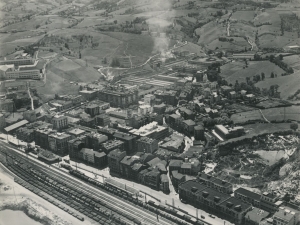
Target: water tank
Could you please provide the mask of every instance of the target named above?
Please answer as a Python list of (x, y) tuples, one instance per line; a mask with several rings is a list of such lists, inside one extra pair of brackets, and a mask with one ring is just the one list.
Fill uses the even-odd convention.
[(194, 127), (194, 134), (195, 140), (204, 140), (204, 127), (202, 125), (198, 125)]

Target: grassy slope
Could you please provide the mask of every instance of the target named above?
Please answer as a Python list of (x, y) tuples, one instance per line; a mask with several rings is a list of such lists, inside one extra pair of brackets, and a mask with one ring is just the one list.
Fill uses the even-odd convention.
[(297, 72), (293, 74), (288, 76), (283, 76), (285, 77), (280, 76), (276, 78), (272, 79), (267, 79), (264, 81), (258, 82), (256, 85), (257, 87), (262, 88), (268, 88), (272, 85), (279, 85), (279, 89), (278, 91), (282, 94), (280, 94), (282, 99), (287, 99), (287, 97), (293, 94), (299, 89), (300, 89), (300, 72)]
[(234, 84), (237, 79), (240, 82), (244, 82), (246, 81), (246, 77), (250, 77), (251, 78), (255, 75), (259, 74), (259, 76), (262, 72), (265, 73), (266, 78), (270, 77), (272, 71), (273, 72), (279, 77), (282, 73), (286, 73), (281, 68), (272, 63), (268, 61), (260, 61), (258, 62), (249, 62), (248, 68), (243, 69), (243, 66), (246, 64), (242, 62), (237, 62), (229, 64), (227, 64), (221, 67), (221, 76), (222, 76), (230, 83)]

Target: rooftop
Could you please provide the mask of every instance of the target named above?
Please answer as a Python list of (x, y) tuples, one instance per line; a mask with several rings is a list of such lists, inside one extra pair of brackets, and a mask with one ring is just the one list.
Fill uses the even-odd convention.
[(252, 207), (250, 204), (242, 202), (241, 200), (234, 197), (230, 197), (230, 198), (220, 204), (220, 205), (232, 210), (239, 212), (243, 212), (248, 209)]
[[(274, 218), (279, 218), (281, 219), (290, 222), (288, 221), (292, 220), (296, 213), (295, 211), (291, 210), (290, 208), (288, 209), (283, 207), (279, 207), (278, 211), (274, 214), (273, 218), (276, 219)], [(299, 212), (299, 211), (297, 212), (298, 214)]]
[(179, 170), (175, 170), (173, 171), (172, 172), (172, 176), (174, 179), (181, 180), (185, 175), (182, 174), (177, 171)]
[(238, 193), (242, 195), (247, 196), (253, 199), (260, 201), (261, 195), (254, 192), (248, 190), (244, 188), (239, 188), (237, 189), (233, 192)]
[(12, 125), (5, 128), (3, 129), (7, 132), (9, 132), (15, 129), (25, 125), (30, 122), (26, 121), (28, 120), (24, 120), (20, 121)]
[(245, 218), (252, 221), (256, 222), (258, 225), (258, 223), (269, 215), (269, 213), (261, 209), (255, 207), (245, 215)]
[(202, 184), (199, 182), (194, 180), (190, 180), (185, 182), (184, 182), (180, 184), (180, 188), (183, 189), (188, 190), (186, 191), (190, 191), (194, 193), (195, 193), (199, 191), (203, 191), (203, 190), (207, 189), (207, 186), (203, 184)]
[(79, 135), (85, 133), (85, 131), (78, 128), (75, 128), (67, 132), (70, 134)]

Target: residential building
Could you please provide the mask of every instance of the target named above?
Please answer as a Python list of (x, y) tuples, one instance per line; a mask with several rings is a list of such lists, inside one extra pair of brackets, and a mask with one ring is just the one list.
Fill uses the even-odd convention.
[(88, 164), (94, 164), (95, 160), (94, 153), (93, 149), (86, 148), (82, 148), (78, 153), (78, 158), (83, 161), (87, 163)]
[(115, 138), (114, 137), (115, 132), (119, 131), (116, 129), (110, 128), (98, 127), (98, 131), (97, 129), (98, 133), (100, 133), (106, 135), (110, 141), (111, 140)]
[(255, 207), (260, 207), (260, 203), (261, 195), (254, 192), (248, 190), (244, 188), (239, 188), (234, 191), (234, 196), (239, 199), (250, 204)]
[(117, 131), (118, 132), (115, 132), (113, 136), (118, 140), (122, 140), (120, 141), (124, 142), (124, 149), (128, 155), (136, 151), (137, 150), (136, 145), (137, 137), (134, 135), (121, 132)]
[(120, 163), (122, 159), (126, 156), (126, 152), (124, 151), (118, 150), (120, 149), (116, 149), (107, 154), (108, 162), (108, 166), (110, 170), (110, 173), (115, 173), (120, 174)]
[(233, 187), (231, 183), (225, 181), (212, 176), (212, 175), (207, 174), (203, 173), (198, 173), (197, 180), (202, 183), (209, 187), (214, 189), (222, 193), (225, 193), (229, 194), (233, 192)]
[(1, 99), (0, 110), (2, 111), (13, 112), (15, 108), (14, 105), (14, 103), (12, 99)]
[(185, 142), (184, 137), (179, 135), (174, 134), (169, 137), (166, 137), (162, 142), (160, 145), (160, 149), (161, 148), (171, 151), (179, 153), (182, 153), (185, 147)]
[(4, 114), (0, 113), (0, 131), (1, 131), (6, 127), (6, 123)]
[(99, 115), (100, 111), (100, 107), (96, 104), (94, 103), (90, 103), (92, 104), (88, 104), (85, 109), (86, 113), (87, 113), (92, 117), (97, 116), (95, 115)]
[(152, 153), (156, 151), (158, 148), (158, 140), (146, 137), (142, 137), (138, 140), (137, 141), (137, 151), (142, 152), (148, 153)]
[(260, 225), (260, 222), (269, 216), (270, 213), (258, 208), (254, 207), (251, 211), (247, 212), (247, 214), (245, 216), (245, 225)]
[(81, 128), (72, 128), (66, 132), (72, 136), (72, 138), (75, 138), (81, 136), (85, 134), (85, 131), (80, 129)]
[(125, 156), (120, 163), (120, 174), (128, 179), (132, 179), (134, 177), (134, 173), (133, 172), (132, 167), (134, 164), (139, 162), (139, 157), (137, 156)]
[(37, 128), (34, 132), (34, 137), (35, 145), (39, 146), (44, 149), (48, 149), (49, 144), (48, 139), (48, 135), (54, 131), (50, 128)]
[(203, 140), (201, 141), (205, 140), (204, 131), (204, 127), (202, 125), (198, 125), (194, 127), (194, 137), (196, 141)]
[(153, 112), (159, 114), (164, 114), (166, 109), (166, 105), (163, 103), (155, 105), (153, 107)]
[(131, 168), (131, 176), (132, 180), (138, 181), (139, 177), (139, 173), (143, 170), (145, 170), (147, 168), (144, 164), (140, 163), (135, 163)]
[[(172, 172), (170, 171), (171, 173), (171, 177), (172, 183), (175, 189), (176, 190), (177, 190), (179, 185), (183, 182), (185, 181), (185, 175), (182, 174), (177, 171), (179, 170), (173, 170)], [(168, 169), (170, 170), (170, 168)]]
[(167, 175), (165, 174), (161, 174), (160, 179), (161, 181), (160, 186), (160, 190), (164, 192), (164, 193), (168, 193), (170, 192), (169, 185), (169, 180)]
[(147, 137), (159, 140), (163, 139), (168, 136), (169, 136), (169, 129), (166, 127), (158, 125), (159, 124), (155, 121), (154, 121), (138, 129), (134, 129), (130, 131), (131, 134), (142, 137)]
[(286, 207), (279, 207), (278, 211), (275, 212), (272, 218), (273, 218), (273, 224), (280, 225), (295, 225), (299, 224), (299, 210), (296, 210), (292, 208), (288, 207), (284, 206)]
[(55, 115), (52, 119), (53, 129), (59, 130), (59, 131), (63, 129), (68, 127), (68, 120), (66, 116), (57, 114), (58, 115)]
[(100, 100), (107, 102), (109, 102), (112, 107), (119, 107), (123, 108), (127, 107), (131, 104), (137, 103), (138, 101), (138, 91), (135, 89), (131, 89), (129, 90), (121, 86), (114, 85), (112, 86), (108, 86), (102, 90), (100, 90), (98, 96)]
[(155, 98), (156, 97), (152, 94), (148, 94), (144, 96), (144, 101), (145, 105), (151, 105), (149, 106), (153, 105)]
[(107, 155), (103, 152), (95, 152), (94, 150), (94, 165), (99, 168), (103, 168), (107, 166)]
[(109, 138), (105, 135), (93, 132), (86, 135), (87, 138), (86, 141), (86, 145), (87, 147), (92, 149), (96, 151), (100, 151), (100, 149), (103, 143), (107, 141), (108, 139)]
[(110, 119), (109, 115), (105, 114), (99, 114), (101, 115), (97, 115), (95, 118), (95, 122), (96, 126), (100, 126), (104, 127), (109, 125), (110, 123)]
[(196, 124), (193, 120), (189, 119), (188, 120), (184, 120), (182, 123), (182, 128), (183, 132), (187, 135), (193, 135), (194, 133), (194, 128)]
[(79, 137), (78, 137), (74, 139), (70, 139), (72, 140), (68, 141), (68, 145), (69, 155), (71, 159), (78, 159), (79, 157), (79, 151), (83, 148), (85, 148), (86, 136), (84, 135)]
[(65, 133), (56, 133), (56, 132), (48, 135), (49, 148), (47, 148), (55, 154), (64, 155), (68, 153), (68, 141), (72, 139), (71, 137), (72, 136)]
[(31, 123), (35, 122), (37, 118), (36, 119), (36, 114), (35, 110), (28, 110), (24, 112), (23, 113), (23, 118), (27, 120)]
[(152, 112), (153, 109), (152, 109), (151, 105), (140, 105), (138, 108), (138, 114), (141, 115), (145, 115)]
[(103, 151), (107, 154), (113, 150), (118, 149), (122, 151), (124, 150), (124, 142), (119, 140), (109, 140), (104, 143), (102, 143), (100, 149)]
[(183, 162), (183, 160), (172, 159), (171, 161), (170, 159), (169, 165), (169, 169), (170, 173), (173, 171), (179, 171)]
[(160, 178), (160, 173), (158, 169), (153, 169), (149, 171), (144, 174), (144, 180), (143, 184), (156, 190), (159, 190)]

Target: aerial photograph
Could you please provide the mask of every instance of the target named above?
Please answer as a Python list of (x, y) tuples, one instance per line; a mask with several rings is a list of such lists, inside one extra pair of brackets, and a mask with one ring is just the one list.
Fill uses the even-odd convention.
[(300, 225), (300, 0), (0, 0), (0, 225)]

